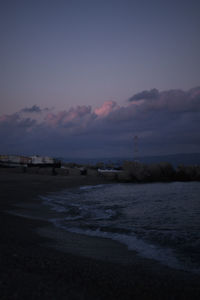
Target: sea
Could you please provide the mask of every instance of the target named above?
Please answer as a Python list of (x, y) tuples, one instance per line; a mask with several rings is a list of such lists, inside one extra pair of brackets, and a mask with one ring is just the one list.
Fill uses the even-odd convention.
[(84, 235), (99, 237), (115, 240), (125, 245), (131, 251), (135, 251), (137, 255), (158, 261), (168, 267), (200, 274), (200, 182), (174, 182), (172, 183), (154, 183), (146, 184), (122, 183), (97, 185), (93, 186), (84, 186), (51, 193), (41, 197), (42, 201), (49, 209), (54, 211), (53, 217), (51, 221), (55, 226), (63, 230)]

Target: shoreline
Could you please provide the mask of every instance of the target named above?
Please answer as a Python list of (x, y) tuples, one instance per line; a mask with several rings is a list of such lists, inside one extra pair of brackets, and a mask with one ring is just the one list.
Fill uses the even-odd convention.
[[(142, 258), (126, 249), (126, 246), (120, 246), (118, 242), (91, 237), (85, 238), (73, 234), (67, 233), (65, 237), (58, 237), (58, 230), (46, 220), (40, 219), (32, 219), (7, 213), (6, 211), (22, 209), (21, 204), (26, 204), (26, 211), (30, 210), (33, 204), (39, 209), (41, 201), (38, 195), (60, 190), (71, 187), (107, 183), (103, 178), (91, 176), (71, 176), (67, 177), (25, 174), (16, 174), (0, 171), (0, 243), (1, 247), (0, 258), (0, 299), (7, 299), (134, 299), (196, 299), (200, 298), (199, 276), (187, 272), (175, 270), (164, 266), (149, 259)], [(80, 248), (80, 243), (87, 255), (81, 255), (74, 247)], [(125, 263), (121, 264), (116, 260), (119, 255), (124, 256)], [(58, 241), (68, 241), (67, 250)]]

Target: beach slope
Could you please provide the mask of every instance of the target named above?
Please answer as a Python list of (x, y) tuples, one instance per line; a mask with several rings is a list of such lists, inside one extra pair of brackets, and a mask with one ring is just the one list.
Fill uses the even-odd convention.
[[(118, 243), (97, 239), (82, 240), (88, 248), (93, 247), (92, 256), (86, 248), (87, 255), (82, 254), (77, 250), (81, 242), (82, 237), (69, 235), (69, 244), (71, 238), (71, 248), (59, 246), (59, 240), (56, 234), (56, 230), (42, 215), (40, 211), (44, 208), (38, 195), (62, 189), (84, 185), (105, 183), (103, 178), (92, 176), (52, 176), (32, 174), (16, 174), (10, 171), (0, 169), (0, 299), (82, 299), (167, 299), (200, 299), (200, 290), (199, 283), (200, 276), (186, 272), (170, 269), (154, 261), (142, 258), (132, 252), (130, 260), (125, 260), (121, 263), (114, 259), (109, 259), (117, 253), (128, 257), (128, 250)], [(10, 213), (19, 210), (25, 204), (27, 215)], [(33, 218), (29, 217), (33, 206), (38, 208), (38, 215)], [(37, 232), (46, 232), (43, 236)]]

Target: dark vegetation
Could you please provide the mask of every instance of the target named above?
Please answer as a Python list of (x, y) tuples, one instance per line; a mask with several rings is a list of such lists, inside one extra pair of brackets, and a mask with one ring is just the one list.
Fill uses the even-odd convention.
[[(77, 176), (81, 175), (88, 176), (100, 176), (112, 181), (125, 182), (135, 182), (140, 183), (161, 182), (184, 181), (200, 181), (200, 165), (180, 165), (176, 167), (169, 163), (165, 162), (146, 164), (141, 162), (133, 161), (125, 161), (122, 165), (117, 167), (112, 163), (106, 164), (99, 162), (94, 165), (85, 164), (69, 163), (62, 163), (61, 168), (37, 166), (29, 168), (30, 167), (18, 167), (6, 168), (8, 172), (17, 173), (22, 173), (43, 175), (64, 176)], [(101, 170), (99, 173), (99, 168)]]
[(107, 170), (120, 171), (118, 172), (108, 172), (96, 173), (108, 179), (123, 182), (159, 182), (184, 181), (200, 181), (200, 165), (184, 165), (182, 164), (175, 167), (171, 164), (167, 162), (154, 163), (148, 164), (140, 162), (134, 161), (124, 161), (121, 167), (116, 167), (113, 163), (106, 164), (99, 162), (94, 165), (87, 164), (83, 165), (74, 163), (66, 163), (64, 164), (66, 168), (76, 168), (85, 170), (83, 174), (88, 175), (92, 170), (97, 172), (98, 169)]
[(192, 165), (190, 166), (180, 165), (175, 169), (170, 163), (164, 162), (153, 164), (145, 164), (137, 162), (128, 162), (128, 161), (123, 164), (122, 168), (124, 172), (122, 176), (123, 176), (125, 181), (142, 182), (159, 182), (182, 181), (200, 181), (200, 165)]

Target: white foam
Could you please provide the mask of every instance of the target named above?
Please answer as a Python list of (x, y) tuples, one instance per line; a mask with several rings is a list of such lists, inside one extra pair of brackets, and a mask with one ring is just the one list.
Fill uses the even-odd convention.
[(118, 173), (123, 172), (121, 170), (111, 169), (98, 169), (98, 172), (103, 173)]
[[(135, 251), (140, 255), (146, 258), (153, 259), (163, 264), (176, 269), (191, 271), (200, 274), (200, 266), (194, 267), (195, 263), (191, 262), (187, 257), (181, 256), (177, 249), (177, 253), (170, 248), (155, 245), (144, 238), (148, 235), (144, 228), (158, 228), (158, 231), (163, 229), (160, 223), (154, 223), (152, 219), (160, 213), (159, 221), (162, 222), (162, 210), (157, 212), (158, 207), (154, 205), (154, 196), (157, 185), (134, 186), (134, 197), (128, 197), (133, 190), (133, 186), (115, 185), (113, 190), (107, 187), (112, 187), (113, 184), (106, 185), (101, 183), (100, 185), (86, 186), (79, 187), (79, 190), (72, 190), (47, 196), (41, 196), (45, 204), (50, 206), (50, 208), (62, 214), (56, 220), (52, 220), (55, 225), (68, 231), (81, 234), (111, 239), (119, 242), (127, 246), (129, 250)], [(112, 230), (113, 225), (123, 229), (132, 230), (132, 227), (137, 226), (142, 229), (143, 239), (138, 237), (134, 233), (128, 234), (122, 234), (122, 231), (117, 232), (104, 232), (105, 228)], [(161, 191), (161, 195), (168, 199), (168, 194)], [(76, 212), (71, 211), (74, 207), (78, 208)], [(170, 229), (170, 236), (171, 238), (173, 226)], [(119, 211), (119, 218), (118, 215), (118, 205), (121, 205)], [(144, 205), (147, 212), (144, 216)], [(98, 227), (103, 229), (93, 230)], [(135, 219), (132, 222), (132, 214)], [(170, 222), (167, 226), (172, 226)], [(100, 188), (106, 187), (105, 190)], [(116, 214), (116, 218), (112, 217)], [(176, 257), (180, 256), (180, 260)], [(145, 187), (145, 194), (143, 191)], [(164, 202), (168, 204), (169, 201)], [(148, 195), (150, 194), (150, 200)], [(123, 211), (123, 205), (125, 208)]]
[(97, 188), (101, 188), (105, 186), (102, 184), (98, 184), (100, 185), (94, 185), (82, 186), (78, 189), (83, 190), (89, 190)]
[(40, 196), (40, 198), (44, 201), (42, 202), (46, 205), (49, 205), (52, 211), (53, 210), (57, 212), (65, 212), (67, 211), (65, 207), (62, 205), (62, 201), (58, 202), (60, 203), (56, 202), (56, 204), (54, 200), (52, 197)]
[(162, 264), (175, 269), (193, 272), (194, 273), (200, 274), (200, 269), (189, 267), (185, 265), (177, 259), (172, 249), (168, 248), (162, 248), (147, 242), (141, 239), (138, 239), (136, 236), (116, 233), (105, 232), (98, 229), (96, 230), (89, 230), (91, 229), (86, 230), (74, 227), (68, 228), (65, 226), (60, 224), (59, 220), (52, 220), (55, 225), (70, 232), (80, 234), (96, 237), (107, 238), (121, 243), (127, 246), (130, 251), (135, 251), (141, 256), (145, 258), (156, 260)]

